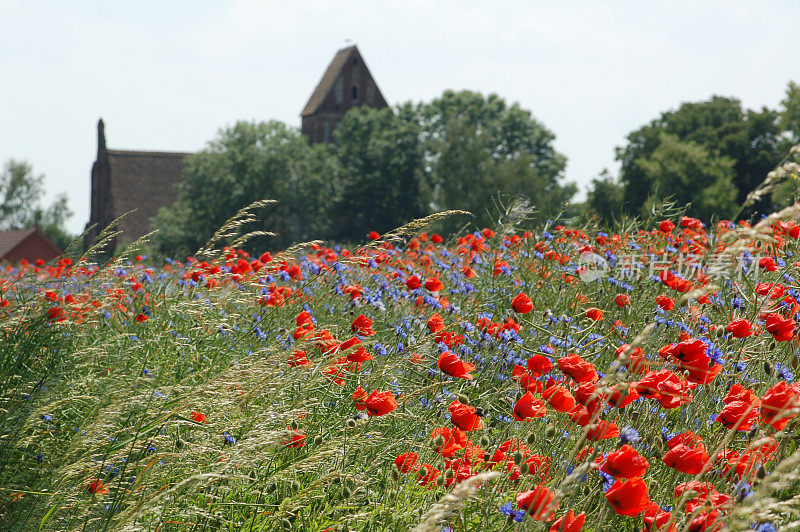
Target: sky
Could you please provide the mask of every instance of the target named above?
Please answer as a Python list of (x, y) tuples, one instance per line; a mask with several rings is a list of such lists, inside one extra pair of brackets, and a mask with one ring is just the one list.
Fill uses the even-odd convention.
[(703, 101), (714, 95), (737, 97), (747, 109), (778, 108), (789, 80), (800, 81), (800, 1), (744, 1), (596, 2), (401, 0), (279, 2), (264, 0), (137, 2), (0, 0), (0, 165), (11, 159), (25, 160), (46, 177), (48, 201), (63, 192), (74, 212), (67, 229), (79, 234), (89, 218), (90, 170), (97, 150), (96, 121), (102, 116), (110, 149), (173, 151), (199, 151), (223, 128), (241, 120), (279, 120), (299, 128), (299, 114), (336, 51), (355, 42), (390, 106), (407, 101), (430, 101), (448, 89), (494, 93), (527, 109), (556, 135), (555, 148), (568, 157), (566, 180), (579, 183), (581, 200), (591, 180), (607, 167), (616, 176), (615, 147), (623, 145), (627, 134), (686, 101)]

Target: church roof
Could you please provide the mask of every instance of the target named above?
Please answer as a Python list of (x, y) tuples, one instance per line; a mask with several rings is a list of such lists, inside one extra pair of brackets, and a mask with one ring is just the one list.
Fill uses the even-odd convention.
[(357, 47), (355, 45), (342, 49), (337, 52), (302, 112), (300, 116), (307, 116), (313, 114), (317, 111), (332, 88), (336, 79), (340, 74), (344, 66), (353, 54), (358, 53)]

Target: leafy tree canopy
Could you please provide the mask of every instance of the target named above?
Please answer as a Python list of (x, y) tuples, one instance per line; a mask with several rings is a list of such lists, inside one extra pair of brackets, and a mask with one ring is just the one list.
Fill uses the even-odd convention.
[(0, 231), (15, 228), (26, 228), (37, 224), (52, 241), (64, 251), (73, 238), (64, 227), (64, 223), (72, 214), (68, 207), (66, 194), (61, 194), (47, 207), (41, 205), (45, 195), (44, 182), (44, 175), (35, 175), (31, 165), (21, 161), (9, 160), (4, 166), (0, 176)]
[[(624, 188), (624, 206), (630, 214), (639, 214), (652, 195), (684, 197), (696, 204), (695, 211), (724, 216), (730, 212), (727, 193), (719, 200), (720, 212), (709, 210), (713, 202), (708, 198), (699, 200), (696, 195), (702, 193), (700, 180), (719, 186), (729, 178), (728, 186), (734, 187), (735, 193), (734, 203), (741, 204), (749, 191), (755, 188), (781, 158), (781, 139), (777, 112), (764, 108), (760, 111), (743, 110), (738, 99), (714, 96), (708, 101), (682, 104), (677, 110), (663, 113), (659, 118), (629, 134), (627, 146), (617, 148), (617, 158), (621, 163), (620, 180)], [(662, 177), (654, 170), (667, 162), (661, 156), (666, 152), (680, 153), (687, 168), (696, 170), (716, 168), (711, 174), (687, 175), (693, 185), (685, 190), (679, 190), (675, 177)], [(760, 209), (769, 209), (770, 205), (761, 205)], [(659, 151), (664, 142), (669, 144)]]

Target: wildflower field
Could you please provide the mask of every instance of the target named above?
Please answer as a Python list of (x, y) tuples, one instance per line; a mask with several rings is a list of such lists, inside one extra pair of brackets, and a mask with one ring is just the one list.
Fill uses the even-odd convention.
[(0, 521), (5, 530), (593, 530), (791, 530), (800, 528), (800, 386), (793, 383), (798, 363), (798, 204), (752, 225), (721, 222), (708, 227), (685, 215), (630, 224), (611, 234), (555, 224), (524, 228), (509, 224), (444, 240), (432, 233), (372, 235), (366, 245), (351, 250), (314, 243), (273, 255), (252, 256), (231, 247), (186, 260), (151, 261), (139, 254), (100, 265), (78, 260), (6, 268), (0, 277)]

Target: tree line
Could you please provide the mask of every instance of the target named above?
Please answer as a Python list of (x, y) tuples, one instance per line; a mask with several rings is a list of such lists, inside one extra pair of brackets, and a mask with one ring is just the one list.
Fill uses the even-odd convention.
[[(584, 204), (568, 204), (577, 191), (576, 184), (565, 182), (566, 157), (554, 149), (555, 134), (517, 103), (509, 104), (497, 94), (484, 95), (470, 91), (447, 91), (431, 102), (405, 103), (392, 108), (377, 109), (364, 106), (350, 110), (334, 132), (334, 143), (310, 145), (297, 129), (280, 122), (239, 122), (221, 131), (203, 150), (187, 157), (177, 201), (151, 221), (159, 231), (151, 242), (154, 252), (183, 257), (199, 249), (230, 216), (257, 199), (271, 198), (278, 201), (259, 212), (261, 221), (243, 229), (271, 231), (277, 235), (251, 241), (252, 249), (282, 249), (297, 242), (319, 239), (340, 242), (361, 242), (371, 230), (381, 233), (433, 212), (452, 209), (469, 210), (473, 217), (454, 217), (435, 228), (444, 234), (462, 227), (494, 226), (502, 209), (520, 197), (530, 205), (526, 213), (540, 219), (557, 216), (592, 217), (608, 225), (621, 218), (640, 216), (667, 199), (680, 206), (688, 205), (688, 214), (707, 221), (716, 218), (748, 218), (774, 210), (796, 199), (798, 183), (784, 182), (747, 211), (738, 211), (745, 198), (800, 139), (800, 86), (790, 81), (779, 109), (746, 110), (738, 99), (716, 96), (705, 101), (684, 103), (630, 133), (615, 155), (621, 166), (616, 177), (606, 169), (593, 179)], [(63, 195), (48, 207), (42, 206), (43, 177), (34, 174), (30, 164), (11, 160), (0, 173), (0, 229), (38, 224), (63, 248), (70, 239), (63, 225), (70, 213)]]

